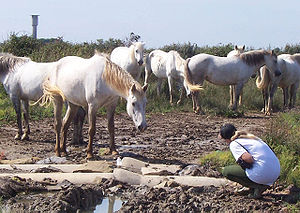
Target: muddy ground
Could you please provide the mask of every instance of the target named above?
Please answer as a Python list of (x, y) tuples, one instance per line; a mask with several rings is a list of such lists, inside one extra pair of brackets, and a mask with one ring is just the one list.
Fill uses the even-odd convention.
[[(126, 201), (119, 212), (199, 212), (203, 211), (220, 212), (235, 212), (254, 211), (271, 212), (288, 211), (286, 204), (295, 202), (295, 195), (299, 194), (299, 190), (292, 186), (287, 188), (277, 184), (273, 189), (267, 190), (264, 197), (258, 200), (248, 199), (247, 196), (236, 193), (240, 186), (235, 184), (224, 187), (193, 187), (177, 186), (158, 189), (143, 187), (133, 187), (113, 181), (105, 180), (99, 186), (91, 185), (77, 186), (67, 183), (61, 190), (51, 194), (47, 193), (46, 185), (51, 184), (51, 180), (40, 183), (36, 183), (17, 179), (1, 179), (0, 192), (2, 196), (2, 206), (7, 206), (11, 208), (32, 212), (73, 212), (79, 209), (83, 210), (95, 206), (96, 202), (101, 202), (102, 197), (111, 194), (122, 194), (122, 198)], [(116, 139), (116, 144), (121, 157), (129, 156), (153, 163), (179, 164), (183, 167), (192, 164), (197, 164), (200, 156), (211, 151), (228, 149), (227, 145), (217, 138), (218, 131), (221, 125), (228, 122), (234, 123), (240, 129), (246, 129), (259, 136), (263, 135), (267, 130), (270, 117), (266, 117), (261, 113), (246, 113), (244, 117), (232, 119), (214, 116), (202, 115), (186, 112), (181, 113), (147, 114), (148, 128), (145, 132), (141, 133), (136, 132), (133, 123), (126, 114), (119, 114), (115, 115)], [(14, 124), (1, 126), (0, 133), (0, 147), (1, 157), (10, 160), (24, 158), (37, 157), (41, 159), (54, 156), (54, 148), (55, 138), (52, 119), (46, 119), (41, 121), (31, 121), (31, 130), (30, 141), (15, 141), (16, 128)], [(97, 120), (97, 131), (94, 142), (94, 152), (96, 160), (116, 161), (117, 156), (105, 155), (99, 155), (99, 150), (108, 147), (108, 134), (106, 126), (107, 118), (99, 116)], [(86, 144), (82, 146), (76, 146), (70, 145), (71, 139), (71, 131), (70, 131), (68, 148), (69, 154), (67, 158), (68, 163), (81, 163), (86, 162)], [(222, 177), (219, 172), (208, 166), (199, 165), (197, 171), (190, 172), (196, 175), (202, 175), (216, 177)], [(84, 140), (87, 141), (87, 124), (84, 125)], [(25, 197), (27, 202), (20, 202)]]

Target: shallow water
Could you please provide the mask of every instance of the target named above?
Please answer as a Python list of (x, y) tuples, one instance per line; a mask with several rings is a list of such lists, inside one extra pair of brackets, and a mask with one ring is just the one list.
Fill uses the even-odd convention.
[(92, 211), (90, 212), (97, 213), (112, 213), (119, 210), (122, 207), (123, 201), (117, 197), (113, 196), (109, 196), (109, 197), (104, 198), (102, 202), (96, 206), (94, 211)]

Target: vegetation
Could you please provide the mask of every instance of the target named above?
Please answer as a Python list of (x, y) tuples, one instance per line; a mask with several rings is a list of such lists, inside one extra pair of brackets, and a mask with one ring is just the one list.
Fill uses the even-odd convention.
[[(95, 50), (102, 52), (110, 53), (115, 47), (123, 45), (128, 45), (132, 39), (139, 40), (139, 36), (133, 34), (127, 40), (113, 39), (105, 40), (99, 38), (96, 42), (77, 44), (66, 42), (61, 38), (51, 39), (34, 39), (26, 35), (18, 35), (13, 33), (8, 40), (0, 43), (0, 51), (12, 53), (17, 56), (26, 56), (37, 62), (48, 62), (55, 61), (67, 55), (75, 55), (87, 58), (92, 56)], [(287, 184), (293, 183), (300, 187), (300, 162), (299, 158), (300, 148), (300, 115), (296, 113), (282, 113), (270, 123), (269, 134), (264, 138), (273, 148), (279, 157), (282, 169), (280, 180)], [(201, 92), (200, 97), (202, 104), (202, 108), (206, 113), (216, 115), (227, 117), (242, 117), (245, 112), (253, 110), (257, 111), (262, 108), (262, 97), (260, 91), (256, 88), (255, 79), (250, 79), (244, 89), (244, 94), (243, 98), (244, 106), (239, 109), (239, 112), (233, 112), (227, 109), (229, 101), (229, 88), (205, 83), (204, 86), (205, 90)], [(148, 103), (147, 110), (149, 112), (192, 111), (192, 103), (190, 99), (184, 99), (184, 103), (178, 106), (169, 106), (168, 87), (166, 83), (162, 87), (163, 92), (159, 98), (156, 94), (156, 83), (155, 78), (152, 74), (150, 81), (150, 86), (147, 92)], [(200, 53), (206, 53), (221, 56), (226, 56), (233, 48), (233, 44), (220, 45), (209, 47), (208, 46), (200, 47), (196, 44), (187, 43), (183, 44), (172, 44), (161, 47), (163, 51), (175, 50), (179, 52), (184, 59)], [(2, 84), (0, 87), (0, 123), (15, 122), (16, 117), (11, 102), (6, 94)], [(219, 169), (223, 166), (233, 163), (233, 158), (229, 152), (222, 152), (218, 151), (205, 156), (201, 160), (202, 163), (209, 163)], [(47, 109), (35, 106), (31, 108), (31, 119), (40, 119), (46, 117), (52, 116), (52, 111), (51, 107)], [(288, 53), (292, 54), (300, 51), (300, 45), (287, 45), (283, 49), (277, 48), (274, 51), (279, 54), (284, 53)], [(279, 92), (275, 94), (274, 104), (275, 108), (282, 108), (281, 94)], [(125, 111), (125, 103), (121, 101), (116, 112)], [(179, 99), (179, 93), (176, 92), (174, 100)], [(149, 53), (152, 49), (147, 49), (145, 53)], [(300, 97), (297, 98), (299, 104)], [(100, 110), (99, 113), (105, 112)]]

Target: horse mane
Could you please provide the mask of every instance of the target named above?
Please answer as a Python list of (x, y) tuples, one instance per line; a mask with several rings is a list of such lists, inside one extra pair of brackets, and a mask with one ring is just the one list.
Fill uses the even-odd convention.
[(127, 97), (129, 94), (129, 90), (132, 86), (134, 83), (138, 92), (139, 90), (140, 95), (143, 95), (144, 93), (140, 84), (136, 81), (134, 79), (129, 73), (114, 63), (108, 58), (106, 58), (105, 69), (103, 73), (103, 78), (109, 86), (116, 90), (121, 94)]
[(24, 57), (18, 57), (13, 55), (9, 53), (0, 53), (0, 72), (4, 72), (13, 71), (13, 68), (18, 65), (21, 65), (30, 61), (31, 61), (31, 59)]
[(264, 60), (264, 56), (269, 54), (271, 53), (265, 50), (253, 50), (255, 51), (250, 51), (242, 53), (239, 55), (240, 59), (248, 65), (257, 65), (261, 64)]
[(293, 54), (291, 57), (291, 59), (295, 61), (300, 65), (300, 53), (295, 53), (297, 54)]

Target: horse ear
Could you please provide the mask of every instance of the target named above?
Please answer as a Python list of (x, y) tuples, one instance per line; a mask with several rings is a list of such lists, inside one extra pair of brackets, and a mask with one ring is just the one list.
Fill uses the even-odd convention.
[(245, 50), (245, 45), (243, 45), (242, 49)]
[(238, 46), (236, 44), (234, 48), (236, 50), (238, 50)]
[(271, 55), (275, 55), (274, 50), (271, 50)]
[(132, 93), (135, 93), (137, 90), (135, 84), (133, 84), (130, 90), (131, 90)]
[(148, 87), (148, 84), (145, 84), (142, 88), (142, 89), (145, 93)]

